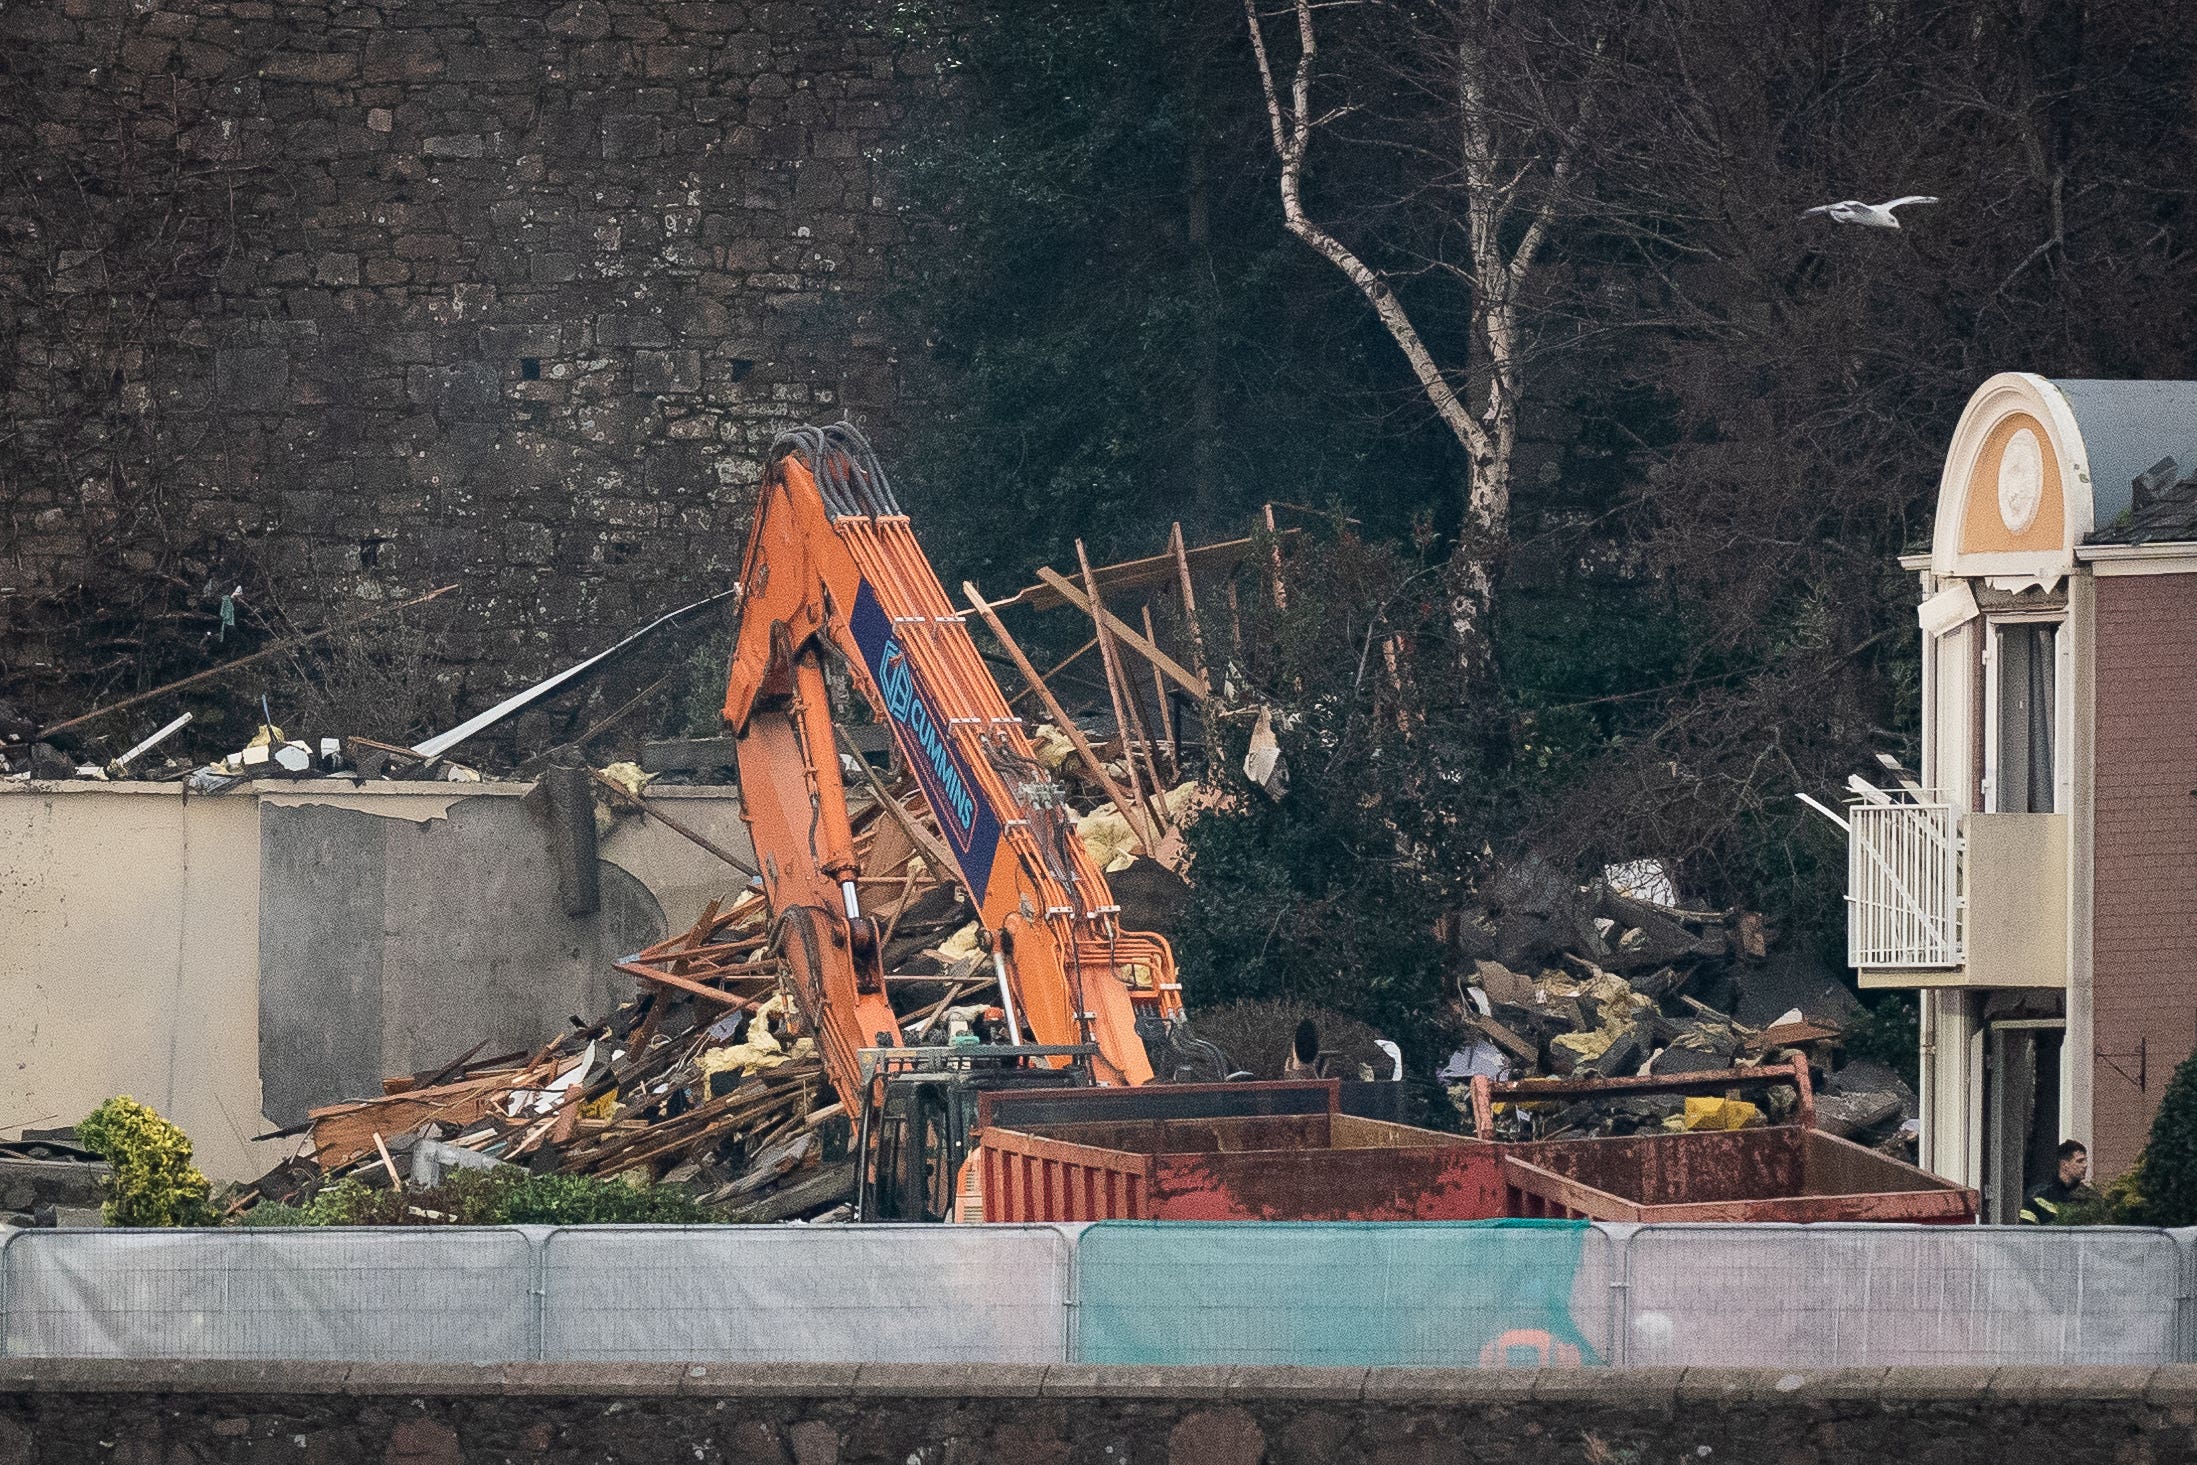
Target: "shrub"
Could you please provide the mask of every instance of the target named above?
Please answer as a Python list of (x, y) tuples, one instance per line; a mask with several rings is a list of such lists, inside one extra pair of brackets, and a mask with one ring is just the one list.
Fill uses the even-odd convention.
[(2197, 1224), (2197, 1055), (2178, 1065), (2164, 1092), (2143, 1151), (2134, 1170), (2133, 1188), (2139, 1198), (2144, 1223), (2171, 1228)]
[(242, 1213), (235, 1223), (239, 1226), (253, 1228), (294, 1227), (313, 1224), (306, 1208), (282, 1202), (262, 1201)]
[(2118, 1225), (2144, 1225), (2145, 1200), (2138, 1187), (2138, 1175), (2135, 1168), (2107, 1183), (2098, 1194), (2085, 1199), (2072, 1200), (2060, 1206), (2051, 1224), (2065, 1226)]
[(568, 1175), (534, 1175), (511, 1168), (451, 1174), (441, 1185), (402, 1191), (372, 1189), (349, 1178), (327, 1185), (304, 1206), (262, 1204), (246, 1215), (245, 1224), (258, 1226), (408, 1226), (446, 1224), (470, 1225), (697, 1224), (715, 1220), (713, 1214), (689, 1193), (671, 1185), (634, 1186), (619, 1181)]
[(715, 1219), (691, 1194), (676, 1187), (660, 1185), (634, 1186), (618, 1181), (571, 1175), (526, 1176), (508, 1185), (500, 1196), (497, 1221), (504, 1224), (580, 1225), (589, 1224), (697, 1224)]
[(1455, 1044), (1453, 953), (1435, 934), (1437, 919), (1466, 905), (1510, 788), (1491, 766), (1502, 719), (1462, 691), (1438, 576), (1409, 553), (1340, 533), (1293, 544), (1285, 600), (1262, 575), (1231, 618), (1206, 629), (1208, 646), (1242, 645), (1228, 672), (1245, 702), (1266, 708), (1287, 765), (1287, 790), (1279, 798), (1251, 785), (1240, 772), (1252, 729), (1247, 717), (1221, 718), (1219, 756), (1209, 775), (1223, 799), (1188, 825), (1192, 889), (1173, 935), (1185, 994), (1198, 1012), (1249, 1000), (1329, 1008), (1400, 1043), (1410, 1072), (1429, 1073)]
[(113, 1171), (104, 1184), (106, 1199), (102, 1212), (110, 1225), (134, 1227), (211, 1225), (215, 1219), (209, 1206), (210, 1182), (192, 1163), (192, 1146), (184, 1132), (147, 1106), (125, 1095), (104, 1102), (75, 1127), (78, 1141), (107, 1161)]
[(1849, 1028), (1844, 1045), (1847, 1058), (1875, 1062), (1896, 1072), (1913, 1088), (1919, 1089), (1920, 1005), (1908, 992), (1887, 992), (1867, 1004), (1865, 1016)]
[(2129, 1171), (2105, 1184), (2097, 1195), (2061, 1206), (2056, 1225), (2147, 1225), (2173, 1228), (2197, 1224), (2197, 1054), (2179, 1064), (2164, 1091), (2143, 1151)]

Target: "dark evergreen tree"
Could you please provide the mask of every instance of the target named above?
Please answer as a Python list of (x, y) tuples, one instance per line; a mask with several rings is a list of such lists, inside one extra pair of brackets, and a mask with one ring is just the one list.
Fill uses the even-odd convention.
[(2197, 1224), (2197, 1055), (2179, 1063), (2163, 1093), (2146, 1144), (2132, 1178), (2141, 1222), (2157, 1226), (2180, 1227)]

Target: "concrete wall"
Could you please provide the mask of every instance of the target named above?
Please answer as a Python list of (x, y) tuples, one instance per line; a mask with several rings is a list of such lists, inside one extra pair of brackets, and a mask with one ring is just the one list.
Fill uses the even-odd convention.
[[(187, 801), (175, 785), (87, 784), (0, 795), (0, 992), (0, 1132), (71, 1123), (104, 1098), (124, 1091), (156, 1106), (191, 1134), (203, 1167), (218, 1179), (259, 1174), (295, 1142), (252, 1143), (251, 1136), (302, 1119), (310, 1106), (377, 1092), (383, 1075), (442, 1065), (484, 1039), (491, 1054), (540, 1045), (574, 1016), (593, 1021), (631, 990), (608, 961), (693, 922), (709, 899), (737, 888), (738, 874), (655, 822), (622, 815), (602, 844), (602, 909), (581, 919), (563, 915), (544, 830), (516, 785), (282, 785)], [(748, 847), (730, 789), (658, 791), (707, 835), (739, 853)]]
[(2094, 1068), (2092, 1128), (2094, 1172), (2107, 1178), (2126, 1170), (2141, 1149), (2167, 1080), (2197, 1041), (2197, 983), (2191, 980), (2190, 940), (2197, 927), (2197, 736), (2197, 576), (2165, 574), (2098, 577), (2096, 584), (2095, 772), (2093, 938)]
[(1765, 1369), (1475, 1371), (1091, 1366), (581, 1365), (466, 1366), (86, 1363), (0, 1363), (0, 1465), (112, 1465), (279, 1460), (307, 1465), (495, 1465), (527, 1461), (701, 1461), (711, 1465), (1365, 1465), (1686, 1463), (1692, 1465), (1881, 1465), (1885, 1461), (2187, 1461), (2197, 1413), (2197, 1368), (1954, 1368), (1793, 1372)]

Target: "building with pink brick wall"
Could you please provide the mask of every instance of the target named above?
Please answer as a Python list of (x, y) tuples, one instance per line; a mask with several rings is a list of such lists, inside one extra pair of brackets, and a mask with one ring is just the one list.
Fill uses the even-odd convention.
[(2197, 1049), (2197, 713), (2197, 382), (2058, 381), (2009, 372), (1986, 381), (1967, 405), (1945, 460), (1930, 551), (1901, 560), (1921, 581), (1923, 749), (1918, 776), (1881, 778), (1849, 807), (1849, 958), (1863, 987), (1920, 989), (1923, 1165), (1985, 1192), (1985, 1220), (2011, 1221), (2024, 1188), (2049, 1177), (2052, 1151), (2066, 1137), (2085, 1141), (2101, 1180), (2134, 1162), (2172, 1069)]

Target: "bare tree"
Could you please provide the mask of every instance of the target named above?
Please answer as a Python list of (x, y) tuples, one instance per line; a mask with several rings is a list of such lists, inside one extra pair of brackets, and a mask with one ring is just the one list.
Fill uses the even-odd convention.
[[(1499, 0), (1451, 0), (1400, 22), (1400, 43), (1385, 66), (1389, 92), (1415, 100), (1388, 143), (1407, 161), (1409, 194), (1437, 216), (1421, 248), (1388, 239), (1381, 266), (1311, 216), (1305, 205), (1305, 175), (1312, 138), (1322, 126), (1358, 109), (1349, 104), (1316, 114), (1312, 94), (1320, 42), (1314, 0), (1292, 0), (1299, 49), (1285, 97), (1256, 0), (1243, 0), (1280, 171), (1279, 190), (1286, 227), (1355, 284), (1405, 357), (1432, 408), (1465, 451), (1468, 467), (1459, 533), (1448, 573), (1448, 619), (1468, 686), (1484, 685), (1492, 673), (1492, 616), (1500, 567), (1508, 548), (1513, 463), (1531, 345), (1530, 295), (1552, 226), (1573, 202), (1580, 149), (1593, 119), (1592, 63), (1602, 46), (1533, 30), (1535, 23)], [(1468, 330), (1462, 361), (1443, 361), (1398, 292), (1421, 278), (1445, 282), (1463, 290)]]

